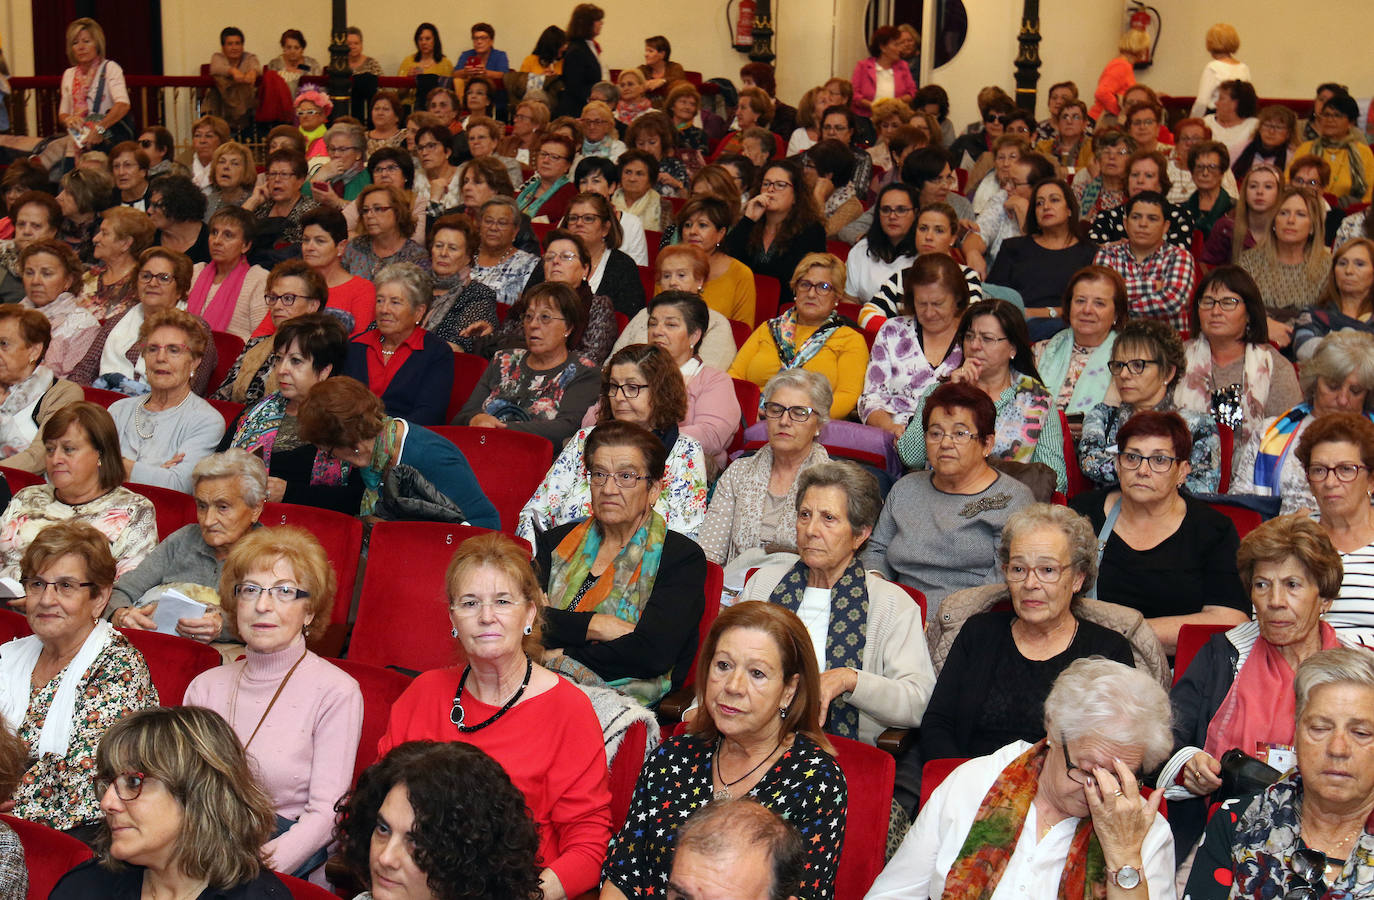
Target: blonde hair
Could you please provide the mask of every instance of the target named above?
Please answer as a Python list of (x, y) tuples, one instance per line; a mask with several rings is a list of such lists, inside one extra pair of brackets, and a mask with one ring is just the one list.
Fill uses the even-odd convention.
[(236, 610), (238, 602), (234, 596), (234, 588), (252, 569), (269, 567), (280, 561), (289, 563), (299, 586), (309, 593), (307, 599), (311, 619), (306, 628), (307, 638), (317, 638), (327, 629), (335, 597), (337, 582), (335, 573), (321, 544), (310, 532), (291, 526), (255, 528), (234, 544), (224, 564), (219, 585), (222, 608)]
[(243, 173), (240, 178), (239, 185), (246, 188), (252, 188), (256, 183), (257, 174), (254, 160), (248, 148), (239, 142), (231, 140), (218, 145), (212, 153), (211, 164), (212, 170), (216, 167), (223, 156), (232, 153), (237, 154), (243, 162)]
[(102, 28), (93, 18), (84, 17), (73, 20), (66, 29), (66, 50), (68, 61), (74, 66), (78, 64), (71, 46), (79, 32), (84, 30), (89, 34), (96, 46), (96, 59), (104, 59), (106, 51), (106, 38)]
[(1234, 54), (1240, 48), (1240, 39), (1237, 29), (1229, 23), (1217, 23), (1210, 27), (1206, 33), (1205, 42), (1206, 50), (1215, 56)]
[[(544, 596), (535, 571), (535, 565), (524, 548), (510, 537), (498, 531), (467, 539), (462, 542), (451, 559), (445, 574), (446, 596), (451, 607), (467, 577), (483, 567), (495, 569), (511, 581), (517, 592), (538, 611), (544, 606)], [(530, 634), (524, 636), (522, 645), (526, 654), (536, 659), (542, 654), (542, 615), (537, 615)]]
[(1139, 29), (1131, 28), (1121, 37), (1118, 43), (1118, 52), (1124, 56), (1141, 60), (1150, 49), (1150, 39), (1147, 33)]

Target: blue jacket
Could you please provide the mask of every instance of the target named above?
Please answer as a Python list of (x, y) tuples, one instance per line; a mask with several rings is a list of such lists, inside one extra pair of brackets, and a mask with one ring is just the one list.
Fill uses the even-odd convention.
[(413, 466), (440, 491), (454, 501), (462, 510), (469, 524), (496, 530), (501, 527), (497, 510), (483, 492), (472, 468), (459, 448), (450, 441), (427, 429), (409, 421), (401, 456), (395, 463)]
[[(447, 342), (425, 331), (422, 349), (411, 354), (395, 375), (381, 397), (387, 415), (423, 425), (441, 425), (447, 423), (446, 415), (454, 378), (454, 352)], [(342, 373), (369, 385), (367, 345), (356, 341), (349, 343), (347, 358)]]

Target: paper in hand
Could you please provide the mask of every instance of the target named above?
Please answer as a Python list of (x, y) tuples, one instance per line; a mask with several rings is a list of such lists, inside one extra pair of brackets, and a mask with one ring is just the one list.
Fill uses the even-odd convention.
[(182, 619), (195, 619), (204, 617), (208, 609), (207, 605), (193, 600), (180, 591), (170, 588), (163, 591), (157, 600), (156, 608), (152, 614), (158, 632), (168, 634), (176, 634), (178, 622)]

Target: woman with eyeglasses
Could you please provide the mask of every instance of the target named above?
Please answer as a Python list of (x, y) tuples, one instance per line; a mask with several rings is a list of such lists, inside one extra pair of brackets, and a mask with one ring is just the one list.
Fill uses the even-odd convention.
[[(914, 234), (914, 247), (918, 258), (925, 256), (943, 256), (952, 259), (962, 228), (957, 211), (947, 202), (933, 202), (920, 208), (915, 217)], [(908, 268), (893, 272), (860, 309), (859, 322), (866, 332), (880, 332), (887, 320), (904, 315)], [(962, 263), (955, 263), (961, 274), (970, 300), (977, 301), (984, 299), (982, 278), (973, 267)]]
[(623, 236), (620, 224), (608, 199), (602, 194), (588, 191), (576, 194), (560, 226), (581, 239), (590, 256), (586, 281), (593, 294), (608, 297), (616, 311), (631, 319), (645, 308), (644, 287), (634, 260), (619, 249)]
[(755, 274), (776, 278), (780, 283), (780, 308), (794, 301), (793, 284), (798, 267), (808, 254), (825, 253), (826, 239), (824, 223), (811, 192), (806, 189), (803, 169), (796, 161), (784, 160), (769, 165), (764, 173), (760, 192), (746, 203), (741, 217), (725, 237), (724, 250), (747, 266)]
[(450, 142), (452, 137), (445, 126), (431, 124), (414, 132), (415, 153), (419, 170), (415, 176), (416, 205), (429, 217), (438, 218), (450, 210), (462, 205), (461, 189), (458, 168), (450, 163)]
[(1369, 202), (1374, 194), (1374, 154), (1364, 141), (1359, 129), (1360, 104), (1349, 95), (1344, 93), (1333, 96), (1323, 104), (1314, 118), (1318, 136), (1298, 146), (1295, 156), (1315, 155), (1326, 161), (1331, 168), (1330, 182), (1326, 190), (1337, 198), (1341, 209), (1360, 202)]
[(1173, 393), (1177, 409), (1210, 414), (1219, 425), (1225, 425), (1234, 431), (1236, 446), (1244, 446), (1265, 420), (1281, 414), (1302, 400), (1295, 369), (1268, 341), (1267, 317), (1258, 287), (1242, 268), (1228, 265), (1213, 270), (1200, 282), (1191, 303), (1190, 331), (1196, 336), (1185, 345), (1185, 369)]
[(536, 222), (557, 223), (563, 218), (573, 197), (578, 193), (569, 176), (578, 147), (571, 139), (552, 133), (545, 135), (539, 144), (534, 162), (535, 174), (521, 189), (515, 200), (520, 211)]
[(41, 312), (13, 304), (2, 304), (0, 308), (0, 459), (5, 467), (38, 473), (44, 470), (45, 449), (41, 436), (46, 424), (58, 410), (82, 399), (81, 387), (69, 380), (59, 378), (41, 362), (51, 339), (51, 324)]
[(1213, 229), (1222, 216), (1234, 209), (1234, 200), (1223, 184), (1225, 176), (1229, 174), (1230, 156), (1225, 145), (1219, 142), (1210, 140), (1196, 143), (1189, 149), (1186, 159), (1191, 180), (1195, 188), (1181, 207), (1191, 218), (1195, 230), (1203, 235), (1204, 240), (1209, 237)]
[(264, 180), (257, 185), (243, 208), (253, 213), (260, 221), (258, 234), (271, 237), (269, 241), (260, 241), (259, 245), (266, 244), (261, 253), (278, 256), (297, 251), (302, 239), (301, 218), (321, 206), (320, 202), (302, 194), (307, 175), (307, 161), (303, 154), (293, 149), (284, 148), (273, 151), (268, 155)]
[[(328, 156), (328, 162), (312, 175), (309, 194), (316, 202), (338, 209), (357, 199), (361, 191), (371, 183), (371, 176), (366, 164), (368, 159), (366, 155), (367, 139), (362, 125), (340, 122), (329, 127), (324, 136), (324, 147)], [(327, 189), (316, 188), (319, 183), (327, 185)]]
[(531, 541), (555, 526), (585, 518), (593, 512), (593, 499), (588, 482), (584, 446), (597, 429), (611, 421), (633, 424), (654, 434), (667, 449), (666, 466), (661, 488), (655, 488), (652, 505), (670, 529), (695, 539), (705, 517), (707, 492), (705, 455), (699, 442), (679, 431), (687, 410), (687, 393), (681, 372), (666, 349), (653, 345), (633, 344), (616, 351), (603, 367), (597, 425), (582, 428), (568, 440), (539, 487), (521, 510), (517, 534)]
[(431, 260), (425, 248), (412, 237), (415, 227), (411, 201), (405, 192), (391, 185), (377, 184), (363, 189), (357, 199), (359, 214), (358, 226), (344, 251), (341, 263), (349, 273), (376, 282), (376, 276), (383, 267), (400, 263), (413, 264), (428, 273)]
[(1102, 401), (1087, 411), (1077, 445), (1080, 469), (1087, 478), (1099, 486), (1108, 487), (1118, 484), (1119, 469), (1113, 448), (1119, 447), (1118, 430), (1140, 411), (1178, 411), (1192, 437), (1191, 448), (1184, 456), (1190, 465), (1185, 473), (1187, 490), (1192, 493), (1214, 493), (1220, 484), (1220, 442), (1215, 421), (1209, 409), (1179, 409), (1174, 394), (1187, 364), (1187, 353), (1179, 336), (1170, 326), (1157, 320), (1131, 319), (1119, 329), (1107, 366), (1119, 403), (1114, 406)]
[(830, 381), (835, 390), (829, 413), (832, 418), (845, 418), (855, 410), (862, 390), (869, 357), (868, 347), (862, 336), (836, 312), (845, 276), (845, 264), (836, 256), (826, 253), (809, 253), (799, 260), (788, 283), (796, 299), (795, 305), (757, 328), (741, 348), (729, 370), (731, 377), (751, 381), (762, 388), (779, 371), (800, 367), (820, 373)]
[(322, 277), (302, 259), (291, 259), (280, 263), (269, 273), (265, 295), (271, 332), (250, 338), (212, 398), (250, 405), (277, 389), (273, 335), (288, 319), (320, 312), (328, 301), (328, 289)]
[(1076, 199), (1068, 183), (1058, 177), (1039, 181), (1032, 186), (1023, 235), (1009, 238), (1002, 242), (987, 278), (989, 284), (1006, 286), (1019, 291), (1029, 315), (1041, 318), (1053, 318), (1059, 311), (1067, 286), (1075, 274), (1093, 263), (1098, 244), (1081, 238), (1079, 212)]
[(275, 828), (262, 850), (276, 869), (304, 879), (324, 864), (333, 829), (335, 804), (346, 794), (351, 782), (363, 715), (363, 699), (357, 684), (350, 676), (306, 648), (307, 638), (322, 636), (335, 601), (336, 575), (318, 540), (307, 531), (292, 527), (260, 528), (236, 543), (225, 560), (218, 588), (222, 608), (232, 614), (245, 646), (245, 659), (201, 673), (187, 687), (183, 704), (208, 708), (224, 717), (242, 744), (275, 808)]
[(1286, 170), (1288, 165), (1295, 157), (1295, 150), (1299, 143), (1297, 115), (1286, 106), (1275, 104), (1262, 108), (1258, 114), (1258, 123), (1253, 137), (1233, 159), (1232, 172), (1237, 180), (1241, 180), (1253, 165), (1265, 163), (1275, 166), (1280, 171)]
[(1090, 122), (1086, 103), (1075, 98), (1063, 103), (1054, 119), (1054, 134), (1035, 144), (1035, 150), (1056, 163), (1061, 178), (1072, 181), (1078, 171), (1087, 169), (1093, 165), (1093, 152), (1091, 136), (1087, 133)]
[(1366, 237), (1352, 237), (1344, 243), (1338, 241), (1332, 262), (1331, 274), (1313, 306), (1302, 311), (1294, 322), (1293, 345), (1298, 360), (1306, 359), (1315, 347), (1314, 340), (1334, 331), (1350, 329), (1374, 333), (1374, 241)]

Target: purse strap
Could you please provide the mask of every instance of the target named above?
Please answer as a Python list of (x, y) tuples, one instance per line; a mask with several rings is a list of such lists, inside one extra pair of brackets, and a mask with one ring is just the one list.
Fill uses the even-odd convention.
[(1121, 498), (1119, 497), (1109, 510), (1102, 526), (1097, 535), (1097, 550), (1098, 578), (1094, 580), (1093, 587), (1084, 595), (1092, 599), (1098, 599), (1097, 593), (1101, 574), (1101, 566), (1105, 551), (1106, 544), (1114, 529), (1114, 525), (1118, 518), (1121, 505)]

